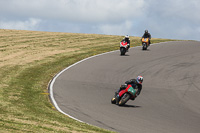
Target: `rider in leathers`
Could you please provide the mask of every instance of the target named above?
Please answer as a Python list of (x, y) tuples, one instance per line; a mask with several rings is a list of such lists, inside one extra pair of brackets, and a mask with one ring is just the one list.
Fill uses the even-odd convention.
[(135, 100), (135, 99), (140, 93), (142, 89), (143, 76), (142, 78), (142, 76), (138, 76), (136, 79), (132, 79), (128, 81), (126, 81), (124, 85), (121, 85), (121, 86), (117, 92), (115, 92), (116, 98), (116, 103), (118, 106), (120, 98), (119, 96), (119, 92), (122, 90), (126, 89), (128, 85), (131, 85), (135, 90), (139, 90), (138, 91), (136, 95), (137, 96), (133, 98), (130, 100)]
[(127, 52), (130, 47), (130, 40), (128, 35), (124, 36), (126, 37), (120, 42), (126, 41), (124, 42), (127, 42), (128, 47)]
[(151, 44), (150, 40), (151, 38), (151, 34), (147, 31), (149, 30), (145, 30), (145, 32), (142, 37), (143, 38), (149, 38), (149, 44)]

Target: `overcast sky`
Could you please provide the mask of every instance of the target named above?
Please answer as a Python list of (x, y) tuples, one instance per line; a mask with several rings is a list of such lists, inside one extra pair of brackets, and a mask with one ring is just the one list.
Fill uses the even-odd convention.
[(142, 36), (145, 29), (148, 29), (153, 38), (187, 39), (192, 40), (200, 40), (200, 0), (0, 0), (0, 29), (16, 29), (25, 30), (46, 31), (59, 32), (82, 33), (89, 33), (113, 35), (119, 35)]

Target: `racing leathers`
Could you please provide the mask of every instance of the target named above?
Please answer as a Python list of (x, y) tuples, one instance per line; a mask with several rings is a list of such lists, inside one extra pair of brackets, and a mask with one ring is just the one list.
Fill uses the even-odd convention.
[(147, 32), (145, 32), (142, 37), (143, 38), (149, 38), (149, 44), (151, 44), (150, 40), (151, 38), (151, 34)]
[(125, 41), (126, 43), (127, 41), (128, 48), (129, 50), (130, 46), (130, 39), (125, 37), (121, 42)]

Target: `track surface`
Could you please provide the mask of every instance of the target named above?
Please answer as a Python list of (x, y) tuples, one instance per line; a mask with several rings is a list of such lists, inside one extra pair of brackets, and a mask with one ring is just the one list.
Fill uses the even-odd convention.
[[(146, 132), (151, 133), (196, 133), (200, 131), (200, 42), (192, 41), (185, 41), (183, 42), (171, 42), (153, 45), (151, 45), (147, 51), (142, 51), (140, 47), (130, 49), (126, 56), (120, 56), (119, 51), (95, 57), (80, 63), (72, 67), (58, 76), (52, 86), (53, 96), (59, 108), (64, 112), (80, 120), (93, 125), (113, 131), (127, 133), (129, 132), (142, 133)], [(139, 97), (134, 101), (128, 101), (125, 107), (120, 107), (110, 103), (115, 91), (127, 80), (134, 78), (139, 75), (144, 76), (143, 89)]]

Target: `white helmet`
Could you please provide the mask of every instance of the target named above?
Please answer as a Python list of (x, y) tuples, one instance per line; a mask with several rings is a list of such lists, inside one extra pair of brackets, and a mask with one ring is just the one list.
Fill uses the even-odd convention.
[(129, 38), (129, 35), (126, 35), (125, 38)]
[(142, 84), (143, 80), (143, 77), (142, 76), (138, 76), (136, 80), (138, 84)]

